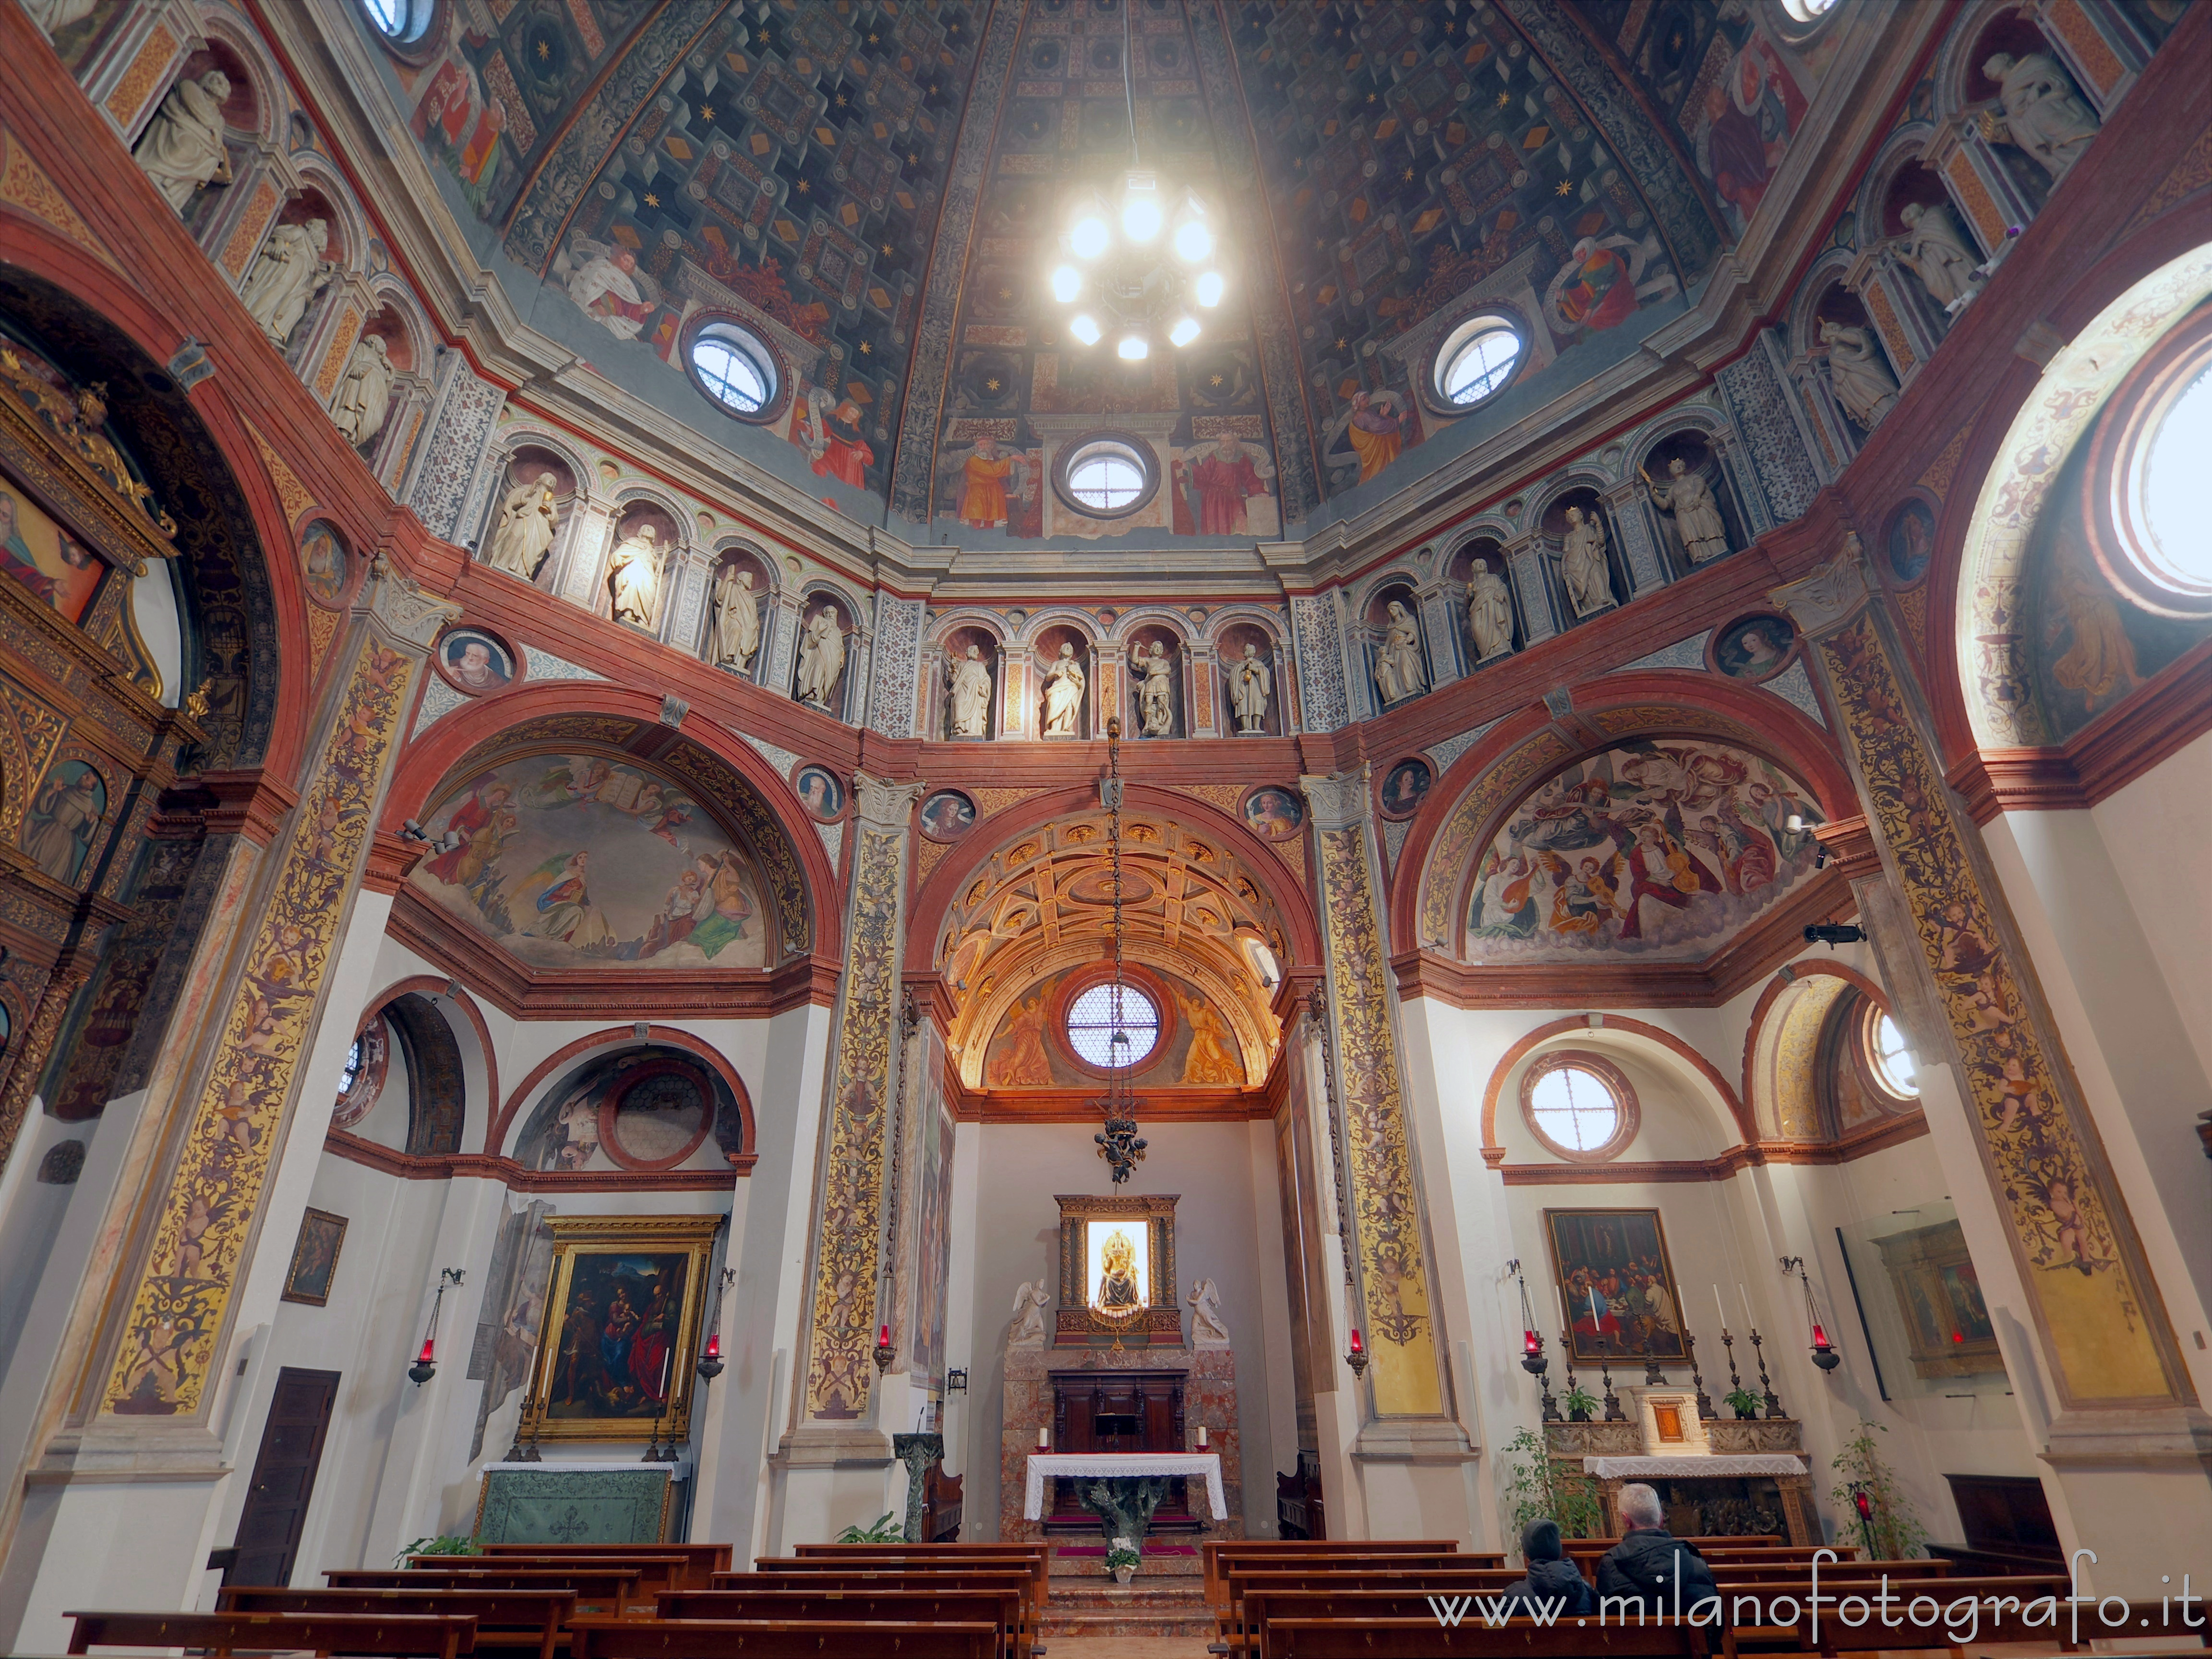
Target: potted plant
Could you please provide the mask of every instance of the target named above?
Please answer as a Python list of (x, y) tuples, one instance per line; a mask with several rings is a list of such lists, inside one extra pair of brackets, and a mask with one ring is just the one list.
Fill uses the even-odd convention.
[(1516, 1539), (1529, 1522), (1545, 1517), (1557, 1522), (1565, 1538), (1598, 1536), (1602, 1521), (1601, 1504), (1589, 1479), (1571, 1465), (1554, 1459), (1539, 1432), (1523, 1427), (1505, 1447), (1504, 1499), (1513, 1506), (1511, 1530)]
[(1733, 1411), (1737, 1420), (1754, 1420), (1763, 1399), (1759, 1395), (1740, 1386), (1728, 1392), (1724, 1396), (1724, 1401)]
[(1577, 1383), (1565, 1394), (1561, 1401), (1566, 1411), (1569, 1420), (1574, 1422), (1589, 1422), (1601, 1402)]
[(1141, 1559), (1139, 1552), (1130, 1539), (1118, 1536), (1112, 1540), (1106, 1557), (1106, 1566), (1118, 1583), (1126, 1585), (1129, 1583)]
[(1832, 1492), (1832, 1501), (1849, 1505), (1851, 1516), (1857, 1525), (1869, 1559), (1909, 1559), (1924, 1553), (1928, 1533), (1893, 1472), (1881, 1455), (1874, 1434), (1887, 1431), (1881, 1425), (1862, 1420), (1853, 1438), (1846, 1442), (1831, 1465), (1842, 1479)]
[(904, 1541), (903, 1521), (895, 1522), (893, 1512), (887, 1511), (872, 1525), (864, 1528), (856, 1524), (847, 1526), (834, 1541), (842, 1544), (889, 1543)]
[(470, 1536), (447, 1534), (417, 1539), (403, 1548), (395, 1559), (394, 1568), (404, 1567), (410, 1557), (468, 1555), (476, 1553), (477, 1547), (475, 1539)]

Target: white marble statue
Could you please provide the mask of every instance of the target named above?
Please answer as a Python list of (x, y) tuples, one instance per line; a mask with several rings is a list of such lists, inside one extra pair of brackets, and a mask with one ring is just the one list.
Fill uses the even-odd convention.
[(1692, 565), (1699, 564), (1729, 551), (1726, 530), (1710, 487), (1701, 474), (1690, 471), (1681, 456), (1669, 460), (1668, 480), (1662, 483), (1652, 481), (1647, 473), (1644, 475), (1654, 503), (1663, 512), (1672, 513), (1677, 540)]
[(1073, 737), (1079, 735), (1080, 715), (1087, 682), (1072, 643), (1062, 642), (1057, 658), (1046, 672), (1042, 696), (1042, 735), (1048, 737)]
[(392, 386), (396, 373), (383, 337), (372, 334), (362, 337), (351, 352), (332, 408), (332, 420), (350, 445), (358, 447), (370, 441), (382, 430), (389, 414)]
[(99, 0), (24, 0), (26, 10), (35, 23), (51, 37), (88, 16), (99, 8)]
[(1480, 663), (1509, 653), (1511, 647), (1511, 604), (1510, 592), (1503, 578), (1491, 571), (1486, 559), (1477, 558), (1473, 563), (1468, 591), (1468, 619)]
[(1272, 692), (1272, 674), (1267, 664), (1259, 658), (1256, 643), (1247, 642), (1242, 658), (1231, 664), (1227, 671), (1228, 695), (1241, 733), (1263, 733)]
[(1611, 580), (1606, 556), (1606, 537), (1602, 524), (1595, 515), (1586, 517), (1579, 506), (1570, 506), (1566, 510), (1567, 526), (1561, 553), (1561, 574), (1577, 617), (1588, 617), (1613, 604)]
[(1231, 1345), (1231, 1337), (1223, 1318), (1217, 1285), (1212, 1279), (1196, 1279), (1186, 1300), (1192, 1309), (1192, 1345), (1197, 1348), (1225, 1348)]
[(526, 581), (534, 580), (540, 562), (554, 540), (558, 525), (556, 475), (545, 471), (533, 482), (519, 483), (506, 494), (494, 520), (485, 561), (490, 567), (517, 576)]
[(828, 710), (846, 664), (846, 641), (836, 606), (825, 603), (805, 623), (799, 653), (799, 691), (802, 701)]
[(189, 210), (198, 191), (206, 185), (230, 183), (233, 174), (224, 143), (223, 103), (232, 89), (227, 75), (212, 69), (195, 79), (180, 78), (170, 90), (133, 149), (137, 163), (180, 215)]
[(271, 342), (281, 349), (317, 294), (331, 279), (335, 268), (321, 258), (328, 245), (328, 224), (319, 217), (297, 224), (281, 225), (270, 234), (240, 291), (242, 302)]
[(1172, 736), (1173, 724), (1172, 667), (1162, 641), (1154, 641), (1148, 656), (1139, 653), (1132, 665), (1142, 677), (1137, 693), (1141, 735), (1151, 737)]
[(731, 669), (741, 674), (748, 672), (760, 642), (759, 610), (753, 587), (753, 573), (748, 568), (726, 569), (714, 588), (708, 639), (708, 659), (717, 665)]
[(1983, 72), (2000, 87), (1999, 102), (2003, 112), (2002, 129), (1993, 136), (2008, 140), (2034, 159), (2054, 179), (2077, 158), (2100, 129), (2099, 118), (2079, 94), (2067, 72), (2049, 55), (2037, 52), (2018, 58), (2000, 52), (1985, 61)]
[(1052, 1297), (1044, 1279), (1032, 1282), (1024, 1282), (1019, 1285), (1011, 1312), (1018, 1322), (1010, 1338), (1010, 1345), (1042, 1342), (1046, 1336), (1045, 1314), (1052, 1304)]
[(1421, 659), (1419, 625), (1401, 601), (1392, 600), (1389, 606), (1373, 673), (1381, 702), (1385, 707), (1425, 690), (1425, 677)]
[(1841, 325), (1831, 319), (1820, 323), (1822, 349), (1828, 359), (1832, 384), (1847, 414), (1862, 428), (1871, 431), (1895, 404), (1900, 388), (1868, 330)]
[(617, 544), (610, 558), (607, 582), (614, 619), (647, 629), (653, 628), (659, 607), (661, 582), (661, 551), (657, 545), (655, 527), (644, 522)]
[(982, 660), (979, 646), (972, 643), (968, 646), (963, 657), (947, 665), (950, 735), (956, 738), (988, 738), (993, 684), (990, 669)]
[(1931, 298), (1948, 313), (1955, 313), (1978, 291), (1981, 279), (1976, 273), (1980, 258), (1969, 246), (1955, 216), (1946, 204), (1909, 203), (1900, 215), (1908, 229), (1898, 245), (1899, 257), (1912, 268)]

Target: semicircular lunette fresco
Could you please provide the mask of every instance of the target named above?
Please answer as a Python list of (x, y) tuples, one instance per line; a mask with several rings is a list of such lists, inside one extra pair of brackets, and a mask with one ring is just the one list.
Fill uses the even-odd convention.
[(760, 969), (767, 961), (769, 928), (757, 873), (749, 859), (680, 786), (642, 768), (597, 755), (556, 753), (511, 759), (463, 779), (423, 817), (435, 851), (409, 875), (414, 890), (532, 966), (542, 969)]
[[(1666, 960), (1704, 957), (1812, 872), (1818, 848), (1810, 828), (1824, 821), (1810, 790), (1761, 756), (1724, 744), (1689, 739), (1638, 738), (1584, 757), (1540, 786), (1511, 811), (1478, 862), (1467, 915), (1466, 955), (1482, 963), (1572, 962), (1600, 951)], [(1803, 830), (1788, 828), (1792, 814), (1802, 818)]]

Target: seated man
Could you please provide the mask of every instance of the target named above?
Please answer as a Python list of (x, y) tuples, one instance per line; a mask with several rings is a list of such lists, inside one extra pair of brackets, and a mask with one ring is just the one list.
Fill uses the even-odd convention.
[(1555, 1521), (1542, 1517), (1528, 1524), (1522, 1535), (1522, 1550), (1528, 1571), (1501, 1595), (1504, 1617), (1540, 1617), (1547, 1620), (1586, 1616), (1596, 1611), (1595, 1593), (1572, 1562), (1564, 1559), (1559, 1527)]
[(1700, 1603), (1720, 1596), (1711, 1570), (1692, 1546), (1674, 1538), (1665, 1528), (1662, 1504), (1652, 1486), (1637, 1482), (1622, 1487), (1617, 1504), (1626, 1530), (1622, 1541), (1600, 1559), (1596, 1583), (1601, 1617), (1611, 1618), (1620, 1612), (1633, 1615), (1639, 1607), (1650, 1614), (1690, 1617)]

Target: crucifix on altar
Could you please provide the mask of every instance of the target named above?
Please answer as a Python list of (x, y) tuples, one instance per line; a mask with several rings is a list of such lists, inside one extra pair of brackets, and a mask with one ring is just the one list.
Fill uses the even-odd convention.
[(1107, 1544), (1126, 1538), (1140, 1550), (1146, 1535), (1241, 1536), (1233, 1360), (1210, 1279), (1192, 1288), (1193, 1329), (1187, 1343), (1176, 1272), (1174, 1195), (1061, 1195), (1059, 1301), (1045, 1319), (1041, 1283), (1032, 1292), (1036, 1316), (1022, 1322), (1009, 1343), (1002, 1482), (1009, 1500), (1021, 1492), (1019, 1536), (1104, 1533)]

